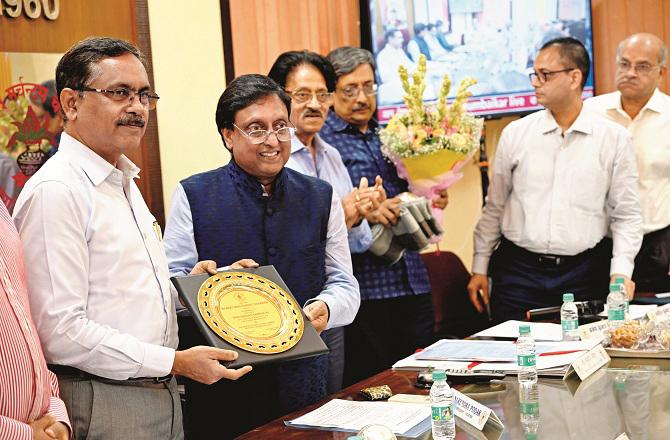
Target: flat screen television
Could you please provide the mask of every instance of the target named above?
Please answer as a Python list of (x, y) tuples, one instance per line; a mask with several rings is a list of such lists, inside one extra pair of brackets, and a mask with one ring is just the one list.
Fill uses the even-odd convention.
[[(396, 112), (404, 110), (402, 86), (397, 72), (400, 65), (405, 65), (411, 73), (421, 52), (427, 56), (426, 90), (423, 99), (427, 104), (436, 101), (443, 74), (448, 73), (453, 83), (449, 97), (454, 97), (462, 77), (471, 76), (479, 82), (469, 89), (473, 94), (467, 105), (469, 111), (482, 116), (499, 116), (513, 114), (525, 114), (542, 107), (537, 103), (528, 75), (532, 70), (533, 61), (540, 47), (551, 39), (563, 36), (572, 36), (584, 43), (593, 61), (593, 48), (590, 0), (361, 0), (361, 44), (373, 52), (377, 66), (377, 81), (379, 85), (377, 98), (379, 123), (386, 123)], [(584, 91), (584, 98), (594, 95), (593, 64)]]

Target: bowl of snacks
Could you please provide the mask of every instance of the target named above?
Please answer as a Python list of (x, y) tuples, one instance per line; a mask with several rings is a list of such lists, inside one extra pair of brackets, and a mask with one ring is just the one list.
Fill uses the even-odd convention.
[(609, 336), (612, 347), (617, 348), (636, 349), (648, 339), (648, 335), (645, 329), (638, 320), (628, 320), (621, 326), (615, 329), (609, 329)]

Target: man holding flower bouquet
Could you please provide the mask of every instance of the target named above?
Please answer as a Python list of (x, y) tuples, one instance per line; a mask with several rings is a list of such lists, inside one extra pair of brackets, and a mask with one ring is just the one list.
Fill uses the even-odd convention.
[[(354, 273), (360, 284), (361, 306), (354, 322), (345, 328), (345, 386), (390, 367), (394, 362), (412, 353), (416, 348), (425, 346), (431, 342), (433, 321), (432, 301), (427, 271), (418, 253), (408, 250), (398, 262), (390, 266), (369, 252), (352, 255)], [(388, 198), (366, 217), (371, 224), (378, 223), (389, 227), (397, 222), (400, 211), (400, 199), (395, 196), (408, 190), (407, 182), (399, 178), (394, 166), (382, 156), (376, 122), (373, 118), (376, 108), (376, 90), (373, 56), (368, 50), (351, 47), (334, 49), (327, 57), (335, 69), (336, 82), (333, 103), (334, 112), (330, 112), (319, 136), (338, 150), (355, 186), (364, 177), (371, 182), (379, 175), (383, 180), (383, 186)], [(447, 193), (443, 190), (433, 202), (443, 209), (447, 203)]]

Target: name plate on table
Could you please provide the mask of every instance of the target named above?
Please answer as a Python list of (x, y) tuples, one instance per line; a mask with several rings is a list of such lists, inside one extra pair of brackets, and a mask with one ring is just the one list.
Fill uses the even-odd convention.
[(608, 330), (608, 320), (602, 320), (579, 326), (579, 335), (581, 340), (586, 340), (595, 339), (600, 340), (604, 339), (604, 337)]
[(502, 430), (504, 426), (498, 417), (491, 409), (460, 392), (454, 389), (453, 388), (454, 399), (456, 406), (455, 415), (472, 426), (481, 431), (489, 420), (493, 425)]
[(601, 345), (597, 345), (580, 357), (571, 364), (572, 367), (582, 381), (584, 380), (602, 367), (610, 362), (610, 357)]
[(207, 274), (171, 278), (185, 304), (191, 312), (196, 323), (208, 343), (216, 347), (237, 351), (239, 355), (237, 359), (225, 365), (232, 368), (241, 366), (296, 359), (327, 353), (327, 348), (305, 316), (301, 308), (272, 265), (259, 268), (223, 271), (211, 276)]

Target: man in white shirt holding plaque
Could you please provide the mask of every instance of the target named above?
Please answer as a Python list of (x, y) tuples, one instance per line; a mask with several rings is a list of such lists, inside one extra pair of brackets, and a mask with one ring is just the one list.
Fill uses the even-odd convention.
[[(139, 147), (151, 111), (159, 98), (151, 89), (142, 54), (127, 41), (96, 37), (77, 42), (61, 59), (56, 70), (57, 89), (66, 124), (58, 152), (27, 183), (16, 204), (14, 219), (23, 243), (31, 310), (43, 347), (46, 360), (58, 377), (62, 397), (70, 414), (73, 438), (120, 439), (156, 438), (183, 439), (181, 405), (174, 374), (210, 384), (222, 378), (236, 379), (250, 370), (248, 366), (238, 370), (226, 369), (218, 361), (237, 359), (237, 352), (201, 346), (178, 352), (175, 302), (158, 225), (148, 209), (135, 182), (140, 170), (124, 155)], [(198, 262), (192, 273), (215, 271), (215, 262)]]
[[(589, 72), (589, 57), (583, 45), (573, 38), (559, 38), (547, 42), (538, 53), (530, 78), (538, 100), (546, 109), (513, 122), (503, 130), (496, 154), (492, 181), (484, 211), (475, 231), (473, 275), (468, 287), (470, 299), (481, 313), (489, 302), (488, 276), (492, 278), (491, 309), (494, 320), (521, 319), (529, 309), (560, 305), (563, 293), (572, 292), (577, 300), (605, 298), (608, 292), (608, 281), (623, 276), (629, 292), (633, 292), (632, 275), (635, 256), (642, 241), (637, 169), (630, 135), (621, 127), (595, 114), (583, 110), (581, 94)], [(612, 239), (606, 237), (611, 229)]]
[(640, 33), (628, 37), (619, 44), (617, 51), (616, 84), (618, 91), (591, 98), (585, 102), (585, 107), (596, 111), (613, 121), (627, 128), (632, 133), (640, 180), (640, 199), (643, 217), (643, 243), (637, 256), (633, 277), (638, 291), (655, 292), (666, 292), (670, 290), (670, 96), (661, 92), (659, 86), (667, 70), (668, 49), (661, 39), (652, 34)]

